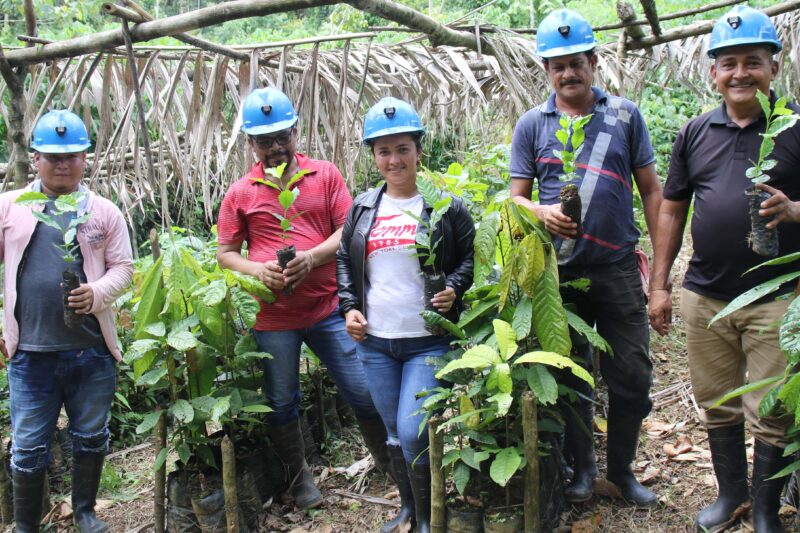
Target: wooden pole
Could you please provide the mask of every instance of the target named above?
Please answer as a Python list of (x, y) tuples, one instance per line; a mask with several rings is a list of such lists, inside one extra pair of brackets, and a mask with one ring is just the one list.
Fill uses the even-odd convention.
[(431, 533), (446, 533), (445, 484), (444, 473), (442, 466), (444, 442), (444, 434), (438, 431), (439, 427), (443, 421), (441, 416), (436, 415), (430, 418), (428, 423), (429, 427), (429, 452), (431, 475), (431, 516), (430, 529)]
[(10, 524), (13, 520), (12, 495), (12, 484), (5, 467), (6, 459), (5, 446), (0, 438), (0, 526)]
[(234, 446), (228, 435), (225, 435), (222, 440), (221, 445), (223, 472), (223, 485), (227, 531), (229, 533), (239, 533), (239, 523), (238, 502), (236, 478), (236, 468), (235, 451)]
[[(155, 472), (154, 503), (154, 523), (155, 533), (165, 533), (166, 475), (166, 460), (163, 465)], [(166, 447), (167, 443), (167, 431), (166, 412), (162, 412), (157, 423), (155, 435), (156, 439), (155, 453), (156, 459)]]
[(526, 391), (522, 398), (523, 430), (526, 465), (524, 475), (524, 533), (539, 533), (541, 528), (540, 519), (540, 482), (539, 459), (538, 416), (538, 408), (536, 396), (530, 391)]

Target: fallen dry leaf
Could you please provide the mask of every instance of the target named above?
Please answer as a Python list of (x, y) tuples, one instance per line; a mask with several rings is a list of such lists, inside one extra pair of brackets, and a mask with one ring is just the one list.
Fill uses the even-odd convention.
[(572, 524), (571, 533), (592, 533), (595, 529), (591, 519), (584, 519), (576, 522)]
[(701, 454), (693, 453), (684, 453), (671, 458), (670, 459), (671, 461), (680, 462), (696, 462), (702, 459)]
[(661, 478), (661, 470), (654, 467), (646, 469), (644, 474), (640, 478), (640, 483), (646, 486), (654, 483)]
[(691, 439), (688, 435), (680, 435), (674, 444), (665, 444), (663, 448), (664, 452), (669, 458), (673, 458), (691, 451), (693, 450), (693, 445)]
[(608, 430), (608, 421), (602, 417), (596, 415), (593, 420), (595, 429), (600, 432), (606, 434)]
[(675, 429), (676, 424), (669, 424), (656, 420), (647, 418), (643, 421), (642, 428), (647, 434), (649, 436), (653, 438), (663, 438), (672, 433)]
[(614, 484), (604, 478), (598, 478), (594, 480), (593, 490), (596, 495), (603, 496), (611, 498), (621, 498), (622, 496), (619, 488)]

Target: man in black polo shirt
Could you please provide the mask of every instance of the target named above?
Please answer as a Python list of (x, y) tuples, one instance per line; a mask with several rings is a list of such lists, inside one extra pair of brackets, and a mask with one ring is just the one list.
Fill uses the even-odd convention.
[[(756, 439), (752, 491), (753, 520), (757, 533), (783, 531), (778, 515), (780, 493), (785, 479), (769, 480), (791, 460), (782, 456), (789, 439), (784, 436), (788, 421), (771, 417), (759, 418), (758, 406), (765, 389), (728, 402), (723, 407), (706, 410), (725, 393), (745, 383), (745, 375), (750, 383), (783, 373), (787, 362), (779, 347), (775, 324), (785, 312), (789, 301), (766, 297), (707, 327), (712, 317), (737, 295), (796, 267), (784, 265), (747, 271), (764, 260), (749, 249), (747, 241), (750, 228), (748, 205), (743, 191), (751, 184), (744, 172), (757, 160), (766, 121), (756, 96), (759, 90), (776, 100), (769, 87), (779, 68), (772, 55), (782, 50), (774, 26), (765, 14), (745, 6), (737, 6), (715, 24), (708, 53), (714, 60), (710, 74), (724, 101), (721, 106), (687, 123), (677, 136), (659, 213), (654, 265), (652, 274), (649, 315), (653, 328), (665, 336), (671, 323), (669, 271), (680, 248), (690, 202), (695, 201), (691, 227), (694, 251), (681, 291), (681, 307), (685, 324), (690, 371), (695, 398), (702, 409), (720, 492), (718, 500), (697, 515), (697, 530), (719, 531), (736, 521), (737, 508), (749, 502), (744, 430), (746, 418)], [(774, 195), (762, 204), (761, 216), (775, 216), (770, 226), (780, 226), (780, 256), (800, 249), (800, 124), (778, 135), (771, 158), (779, 162), (769, 173), (769, 183), (757, 186)]]

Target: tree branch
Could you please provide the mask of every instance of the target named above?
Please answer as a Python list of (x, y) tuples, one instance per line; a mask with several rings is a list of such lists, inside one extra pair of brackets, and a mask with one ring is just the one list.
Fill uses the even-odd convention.
[[(35, 13), (33, 4), (33, 0), (24, 0), (24, 15), (25, 19), (26, 31), (27, 35), (32, 36), (37, 36), (37, 27)], [(32, 42), (27, 44), (26, 46), (33, 46)]]

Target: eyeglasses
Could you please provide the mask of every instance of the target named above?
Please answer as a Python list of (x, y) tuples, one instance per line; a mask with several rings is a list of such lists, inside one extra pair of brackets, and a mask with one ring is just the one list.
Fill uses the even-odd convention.
[(250, 136), (255, 145), (262, 149), (270, 148), (276, 141), (279, 146), (285, 146), (292, 142), (293, 138), (293, 134), (292, 130), (287, 130), (273, 136), (268, 135)]
[(74, 164), (82, 160), (81, 153), (71, 153), (67, 154), (40, 154), (42, 159), (43, 159), (50, 164), (54, 165), (58, 165), (63, 163), (68, 164)]

